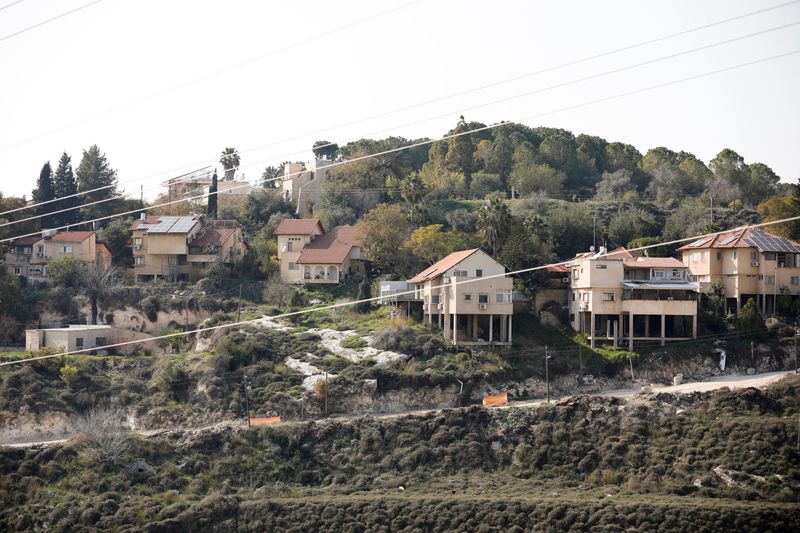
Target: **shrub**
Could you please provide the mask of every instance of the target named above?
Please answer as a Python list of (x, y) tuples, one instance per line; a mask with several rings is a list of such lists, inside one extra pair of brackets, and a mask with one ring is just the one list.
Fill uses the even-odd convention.
[(357, 335), (353, 335), (345, 338), (340, 341), (340, 346), (344, 348), (353, 349), (359, 349), (363, 348), (367, 346), (367, 341), (363, 338)]
[(161, 309), (160, 300), (155, 296), (149, 296), (141, 300), (140, 304), (140, 308), (150, 322), (157, 322), (158, 318), (158, 313)]
[(439, 336), (423, 328), (416, 328), (404, 326), (399, 327), (391, 326), (378, 332), (373, 341), (373, 346), (379, 349), (398, 352), (425, 359), (444, 353), (445, 347), (444, 341)]
[(59, 372), (61, 379), (67, 387), (71, 388), (73, 384), (77, 381), (78, 377), (78, 370), (77, 366), (71, 365), (64, 365)]

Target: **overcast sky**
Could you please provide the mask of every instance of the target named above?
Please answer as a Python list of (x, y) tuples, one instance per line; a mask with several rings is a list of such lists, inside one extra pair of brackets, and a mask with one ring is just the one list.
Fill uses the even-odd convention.
[[(411, 138), (442, 136), (460, 117), (487, 123), (538, 116), (523, 123), (559, 127), (634, 144), (642, 153), (655, 145), (693, 152), (707, 163), (723, 146), (737, 150), (747, 161), (768, 163), (786, 182), (800, 178), (800, 151), (798, 147), (800, 54), (602, 103), (554, 113), (558, 109), (758, 59), (800, 49), (800, 25), (628, 71), (475, 109), (478, 105), (800, 20), (800, 3), (666, 41), (371, 120), (360, 119), (781, 3), (734, 0), (610, 1), (562, 1), (558, 2), (450, 0), (392, 1), (289, 2), (174, 0), (107, 0), (9, 39), (2, 37), (82, 5), (89, 0), (26, 0), (0, 11), (0, 190), (5, 195), (29, 195), (43, 162), (50, 160), (54, 167), (63, 150), (71, 154), (76, 167), (83, 149), (96, 143), (118, 171), (122, 189), (138, 194), (141, 183), (151, 199), (162, 180), (216, 161), (225, 145), (241, 149), (242, 171), (249, 180), (257, 179), (266, 165), (284, 160), (308, 160), (312, 143), (322, 138), (342, 143), (355, 138), (399, 135)], [(252, 59), (246, 64), (216, 76), (212, 74)], [(395, 6), (403, 6), (391, 13), (373, 17)], [(0, 8), (14, 1), (0, 0)]]

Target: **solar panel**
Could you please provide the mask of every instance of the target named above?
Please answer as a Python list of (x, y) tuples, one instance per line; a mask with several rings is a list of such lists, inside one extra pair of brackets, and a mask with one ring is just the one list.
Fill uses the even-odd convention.
[(706, 238), (702, 238), (694, 242), (689, 245), (691, 247), (696, 247), (701, 246), (708, 242), (711, 239)]
[(750, 245), (758, 248), (760, 251), (792, 253), (800, 253), (800, 248), (789, 240), (781, 237), (773, 236), (761, 231), (752, 231), (750, 237), (744, 240)]
[(733, 235), (726, 238), (718, 244), (721, 245), (725, 245), (729, 244), (735, 240), (737, 236), (735, 235)]

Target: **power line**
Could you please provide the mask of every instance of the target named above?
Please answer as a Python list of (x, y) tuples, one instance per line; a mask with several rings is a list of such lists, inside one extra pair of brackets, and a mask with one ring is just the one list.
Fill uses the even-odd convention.
[(24, 1), (25, 0), (16, 0), (0, 7), (0, 11), (2, 11), (15, 5), (20, 3)]
[[(4, 36), (0, 38), (0, 42), (1, 42), (42, 26), (46, 24), (62, 18), (92, 6), (103, 1), (104, 0), (93, 0), (93, 1), (40, 22), (33, 25)], [(3, 7), (10, 7), (13, 3)]]
[[(365, 303), (370, 303), (384, 299), (383, 295), (369, 298), (337, 303), (284, 313), (268, 317), (239, 321), (164, 335), (151, 337), (147, 339), (134, 340), (54, 354), (4, 362), (0, 362), (0, 366), (4, 366), (78, 354), (136, 344), (201, 333), (222, 329), (254, 324), (267, 319), (272, 320), (302, 315), (327, 310), (340, 308)], [(711, 232), (661, 243), (647, 245), (629, 249), (630, 253), (663, 246), (670, 246), (686, 242), (692, 242), (698, 239), (777, 224), (800, 220), (800, 215), (779, 220), (741, 226), (727, 230)], [(575, 258), (569, 260), (492, 275), (452, 282), (451, 285), (456, 286), (496, 278), (504, 278), (557, 266), (568, 266)], [(392, 297), (415, 294), (417, 290), (411, 290), (393, 294)], [(605, 252), (597, 257), (607, 257), (612, 252)]]
[[(413, 0), (408, 2), (312, 36), (223, 68), (180, 83), (106, 110), (69, 124), (0, 148), (0, 152), (19, 146), (40, 138), (71, 128), (92, 120), (164, 95), (194, 84), (220, 75), (292, 49), (315, 41), (382, 17), (418, 3), (423, 0)], [(95, 3), (103, 0), (95, 0)]]
[[(675, 53), (605, 72), (561, 83), (529, 92), (474, 106), (466, 109), (472, 109), (509, 101), (541, 92), (588, 80), (676, 57), (775, 31), (798, 25), (800, 21), (796, 21), (757, 32), (707, 45), (682, 52)], [(678, 83), (773, 59), (796, 53), (800, 50), (789, 53), (762, 59), (691, 77), (672, 81), (640, 89), (620, 95), (594, 101), (584, 104), (520, 119), (516, 123), (574, 108), (592, 104)], [(344, 161), (337, 161), (327, 165), (325, 169), (401, 151), (464, 135), (495, 128), (507, 123), (500, 123), (474, 129), (436, 139), (422, 141), (397, 148)], [(0, 227), (16, 224), (63, 212), (70, 211), (91, 205), (95, 205), (120, 199), (120, 197), (113, 197), (99, 200), (82, 206), (69, 207), (52, 213), (44, 213), (23, 219), (3, 223)], [(263, 181), (267, 183), (277, 181), (284, 181), (294, 176), (298, 176), (308, 171), (303, 170)], [(232, 187), (224, 191), (211, 192), (196, 198), (200, 199), (223, 192), (228, 192), (252, 186), (247, 183), (236, 187)], [(444, 117), (453, 113), (447, 113), (433, 117), (398, 126), (403, 127)], [(75, 223), (52, 229), (58, 229), (105, 220), (102, 218), (89, 221)], [(186, 197), (170, 202), (159, 204), (150, 208), (161, 207), (186, 201)], [(0, 240), (0, 242), (6, 242), (15, 238), (31, 236), (37, 233), (25, 235)], [(250, 166), (267, 162), (275, 158), (271, 158), (254, 163)], [(122, 214), (130, 214), (140, 212), (142, 208)], [(284, 158), (301, 152), (295, 152), (279, 157)], [(373, 132), (366, 135), (372, 135), (377, 132)]]
[[(336, 129), (372, 120), (471, 93), (557, 70), (607, 56), (634, 49), (713, 27), (798, 3), (800, 0), (793, 0), (778, 5), (746, 13), (641, 42), (542, 69), (447, 95), (409, 105), (355, 120), (343, 123), (282, 140), (269, 143), (242, 150), (236, 150), (230, 155), (237, 155), (254, 151), (304, 138), (308, 136), (324, 133)], [(0, 216), (13, 212), (27, 209), (63, 199), (79, 196), (112, 187), (107, 186), (52, 200), (30, 205), (0, 213)], [(155, 174), (146, 175), (136, 179), (120, 183), (130, 183), (172, 171), (176, 171), (205, 163), (199, 160), (198, 162)], [(738, 40), (781, 28), (776, 28), (740, 37), (732, 40)], [(305, 152), (292, 153), (273, 159), (280, 159)], [(397, 126), (404, 127), (421, 123), (425, 120)], [(384, 132), (389, 130), (379, 130), (365, 135), (371, 135)], [(726, 44), (732, 41), (723, 41), (708, 47)], [(336, 143), (328, 143), (317, 148), (331, 146)], [(702, 47), (685, 53), (689, 53), (707, 48)], [(426, 120), (434, 120), (443, 116), (440, 115)], [(2, 151), (15, 145), (0, 148)], [(627, 68), (634, 68), (642, 65), (633, 65)], [(518, 97), (530, 95), (534, 93), (526, 93)], [(572, 83), (575, 83), (586, 80), (577, 80)], [(465, 110), (476, 109), (472, 107)], [(39, 137), (35, 137), (28, 140), (32, 140)], [(495, 102), (484, 105), (490, 105)], [(51, 132), (42, 135), (47, 135)]]
[[(501, 122), (468, 130), (463, 132), (450, 134), (438, 139), (426, 140), (344, 161), (334, 162), (324, 168), (326, 169), (394, 153), (482, 131), (486, 131), (512, 123), (521, 124), (525, 121), (585, 107), (686, 82), (786, 57), (800, 53), (800, 48), (791, 51), (718, 69), (625, 92), (577, 104), (567, 106), (521, 118), (513, 122)], [(122, 216), (139, 213), (147, 210), (188, 201), (187, 199), (180, 199), (150, 206), (66, 225), (51, 229), (57, 230), (94, 223)], [(249, 183), (222, 191), (211, 192), (198, 197), (198, 199), (251, 186)], [(0, 243), (11, 241), (18, 238), (39, 235), (43, 232), (39, 231), (22, 235), (0, 239)], [(301, 171), (265, 181), (264, 182), (282, 181), (294, 175), (299, 175), (307, 171)]]

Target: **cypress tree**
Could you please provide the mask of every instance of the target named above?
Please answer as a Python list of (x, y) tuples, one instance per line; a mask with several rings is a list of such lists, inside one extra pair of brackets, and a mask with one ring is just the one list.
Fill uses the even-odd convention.
[[(46, 202), (55, 199), (55, 194), (52, 169), (49, 161), (43, 165), (37, 182), (37, 186), (32, 193), (32, 198), (35, 204)], [(53, 210), (53, 204), (50, 203), (37, 207), (36, 214), (41, 216)], [(52, 215), (40, 217), (40, 223), (42, 228), (47, 228), (52, 226)]]
[(212, 177), (212, 181), (211, 185), (209, 189), (209, 195), (207, 199), (207, 215), (209, 219), (217, 219), (218, 193), (217, 195), (218, 187), (218, 177), (216, 171), (215, 171)]
[[(78, 189), (77, 184), (71, 164), (71, 158), (65, 151), (61, 157), (53, 181), (55, 198), (63, 198), (77, 193)], [(51, 222), (54, 227), (58, 227), (76, 223), (80, 217), (77, 209), (52, 215)], [(80, 205), (81, 199), (76, 197), (69, 198), (50, 204), (54, 210), (62, 210)]]
[[(117, 174), (115, 170), (111, 168), (105, 156), (96, 145), (92, 145), (88, 150), (84, 150), (81, 161), (75, 172), (77, 179), (79, 193), (100, 188), (104, 189), (88, 193), (83, 196), (82, 203), (87, 204), (110, 198), (116, 195)], [(86, 220), (102, 217), (112, 214), (115, 210), (117, 202), (110, 201), (96, 205), (92, 205), (81, 209), (81, 216)]]

